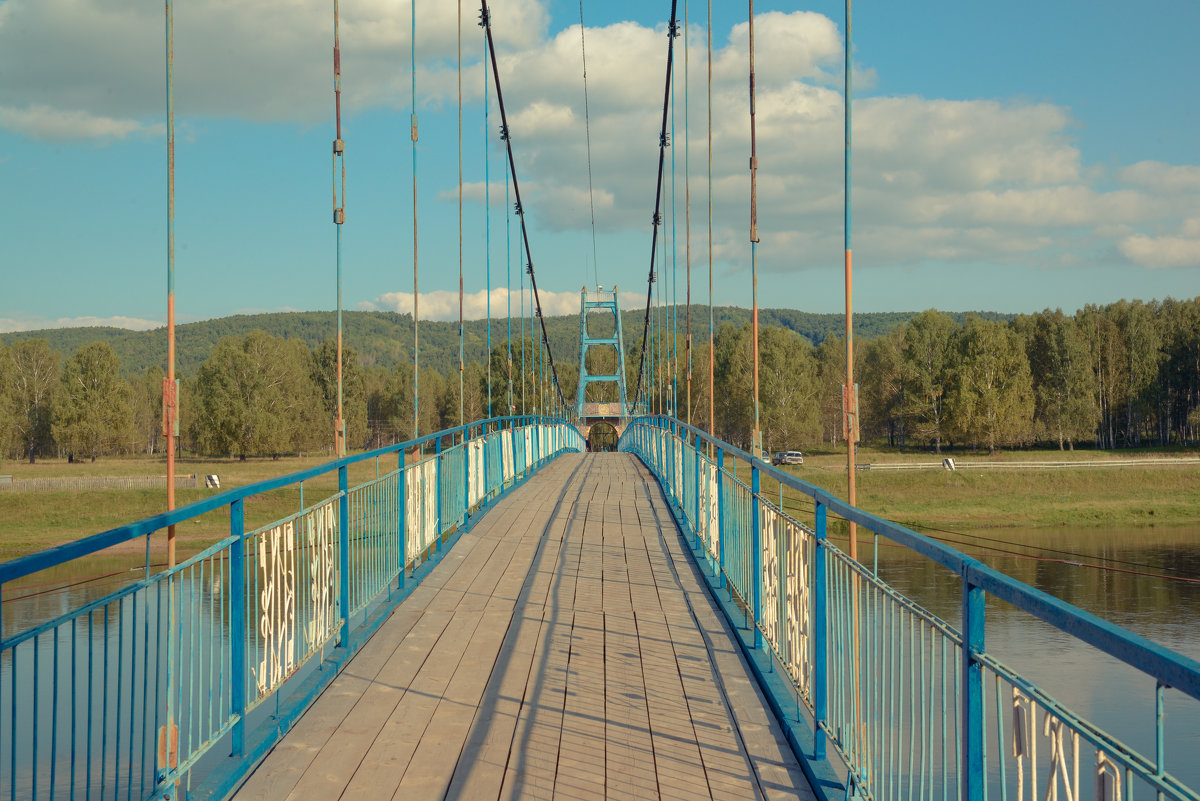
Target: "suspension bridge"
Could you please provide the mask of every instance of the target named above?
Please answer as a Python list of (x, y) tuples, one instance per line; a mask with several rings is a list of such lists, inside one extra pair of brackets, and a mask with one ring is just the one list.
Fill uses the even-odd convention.
[[(565, 398), (543, 325), (536, 357), (546, 399), (535, 415), (492, 416), (366, 453), (348, 454), (339, 396), (334, 461), (232, 490), (164, 513), (0, 565), (0, 601), (23, 606), (22, 624), (4, 627), (0, 650), (0, 797), (24, 798), (544, 798), (1059, 799), (1200, 799), (1200, 788), (1177, 777), (1196, 754), (1170, 742), (1164, 710), (1200, 701), (1200, 664), (1017, 581), (947, 545), (875, 516), (762, 460), (757, 434), (749, 453), (690, 423), (691, 392), (681, 419), (675, 370), (654, 359), (687, 360), (692, 343), (688, 319), (683, 357), (658, 344), (654, 298), (674, 42), (681, 31), (672, 2), (645, 322), (627, 350), (617, 290), (581, 290), (579, 381), (574, 404)], [(1105, 730), (989, 651), (988, 610), (1013, 607), (1128, 667), (1152, 700), (1124, 730)], [(21, 590), (31, 576), (133, 543), (145, 553), (140, 576), (109, 593), (44, 595)], [(962, 598), (949, 620), (890, 587), (877, 570), (880, 541), (927, 559)], [(488, 50), (536, 320), (542, 317), (533, 262), (494, 47)], [(338, 238), (340, 379), (340, 243), (345, 216), (340, 64), (335, 2), (334, 222)], [(228, 520), (228, 536), (179, 562), (174, 551), (174, 528), (206, 515)], [(300, 497), (294, 512), (261, 525), (247, 526), (247, 509), (282, 493)], [(165, 434), (172, 443), (179, 419), (171, 336), (171, 369), (164, 390)], [(590, 453), (589, 440), (604, 425), (617, 437), (617, 453)], [(854, 440), (856, 414), (851, 371), (845, 405), (847, 439)], [(859, 532), (874, 537), (874, 562), (858, 558)], [(479, 19), (490, 45), (492, 19), (485, 1)], [(588, 359), (592, 348), (616, 352), (613, 360)], [(174, 285), (168, 280), (169, 330), (173, 331)], [(829, 535), (848, 532), (845, 551)]]

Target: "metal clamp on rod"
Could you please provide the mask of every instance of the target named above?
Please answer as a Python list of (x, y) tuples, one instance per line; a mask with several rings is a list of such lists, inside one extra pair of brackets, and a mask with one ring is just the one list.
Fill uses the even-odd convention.
[[(345, 196), (346, 174), (344, 158), (346, 145), (344, 139), (338, 138), (333, 141), (332, 147), (333, 169), (333, 223), (341, 226), (345, 220)], [(340, 193), (338, 176), (340, 165)]]

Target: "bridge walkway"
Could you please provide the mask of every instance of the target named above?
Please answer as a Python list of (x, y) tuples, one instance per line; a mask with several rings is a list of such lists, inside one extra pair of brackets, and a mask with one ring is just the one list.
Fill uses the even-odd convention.
[(750, 675), (725, 621), (704, 590), (660, 492), (647, 470), (629, 454), (572, 454), (561, 457), (487, 513), (401, 605), (239, 790), (236, 799), (390, 798), (403, 799), (688, 799), (813, 799), (812, 791)]

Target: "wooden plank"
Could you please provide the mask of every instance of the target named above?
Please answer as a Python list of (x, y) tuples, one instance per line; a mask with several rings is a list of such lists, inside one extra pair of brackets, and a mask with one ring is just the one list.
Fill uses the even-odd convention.
[(811, 795), (717, 613), (690, 568), (671, 518), (643, 468), (627, 455), (595, 454), (560, 460), (488, 512), (428, 576), (246, 784), (238, 798), (376, 797), (469, 799), (564, 798), (805, 798)]

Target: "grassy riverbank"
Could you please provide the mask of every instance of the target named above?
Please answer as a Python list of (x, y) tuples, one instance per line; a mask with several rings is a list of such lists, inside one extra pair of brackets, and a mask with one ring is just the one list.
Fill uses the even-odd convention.
[[(1141, 527), (1200, 523), (1200, 464), (1160, 466), (1094, 467), (1051, 469), (867, 470), (857, 473), (859, 505), (875, 514), (918, 528), (934, 527), (965, 531), (996, 527), (1113, 526)], [(163, 511), (163, 489), (101, 489), (80, 491), (0, 492), (0, 561), (101, 532)], [(20, 478), (99, 476), (165, 475), (165, 463), (159, 459), (131, 457), (73, 464), (53, 459), (31, 464), (7, 462), (0, 466), (0, 473)], [(301, 470), (328, 461), (326, 456), (300, 458), (180, 461), (178, 473), (219, 474), (224, 489)], [(1018, 453), (955, 455), (960, 462), (1085, 461), (1140, 458), (1169, 454), (1083, 451), (1071, 452), (1039, 451)], [(803, 466), (786, 468), (800, 478), (845, 497), (845, 453), (808, 453)], [(246, 502), (246, 525), (249, 530), (276, 520), (301, 508), (297, 489), (279, 490)], [(191, 553), (228, 535), (228, 512), (220, 509), (178, 527), (180, 550)], [(902, 454), (861, 448), (858, 461), (863, 463), (936, 462), (940, 458), (928, 453)], [(305, 504), (311, 504), (336, 491), (336, 477), (331, 474), (305, 483)], [(807, 498), (789, 491), (785, 502), (802, 520), (812, 507)], [(374, 462), (353, 467), (350, 478), (352, 486), (376, 475)], [(213, 495), (215, 490), (179, 490), (179, 506)], [(778, 484), (765, 478), (762, 489), (768, 496), (777, 496)], [(385, 473), (395, 465), (391, 461), (378, 469)], [(127, 546), (132, 550), (143, 547), (140, 541)]]
[[(1183, 464), (1118, 466), (1122, 461), (1160, 456), (1195, 456), (1188, 454), (1035, 451), (995, 455), (955, 455), (958, 462), (1019, 464), (1023, 462), (1116, 460), (1114, 466), (1043, 469), (1032, 467), (1017, 469), (984, 468), (909, 470), (860, 470), (856, 475), (858, 506), (883, 517), (910, 525), (968, 529), (1009, 527), (1178, 525), (1200, 523), (1200, 464)], [(846, 461), (844, 452), (806, 455), (805, 466), (787, 469), (800, 478), (845, 498), (846, 488)], [(896, 454), (863, 449), (858, 454), (859, 463), (936, 462), (941, 459), (931, 454)], [(777, 485), (770, 481), (765, 492), (777, 492)]]
[[(0, 491), (0, 561), (111, 529), (165, 511), (165, 489), (97, 489), (62, 491)], [(6, 462), (0, 466), (0, 474), (11, 475), (16, 479), (99, 476), (165, 476), (165, 460), (129, 457), (68, 464), (63, 460), (43, 460), (33, 464)], [(178, 474), (219, 475), (223, 490), (302, 470), (330, 461), (325, 455), (315, 457), (237, 460), (181, 460), (177, 468)], [(229, 511), (223, 508), (180, 525), (176, 532), (181, 553), (193, 553), (229, 535)], [(298, 511), (301, 499), (299, 489), (280, 489), (246, 501), (245, 524), (248, 531)], [(336, 492), (336, 472), (305, 482), (304, 505), (311, 505)], [(216, 489), (181, 489), (177, 491), (177, 506), (183, 506), (218, 493)], [(372, 462), (351, 467), (350, 484), (360, 483), (375, 476), (376, 465)], [(155, 535), (155, 548), (165, 547), (165, 532)], [(144, 539), (128, 545), (129, 550), (144, 549)], [(390, 463), (379, 465), (384, 473), (395, 467), (394, 458)]]

